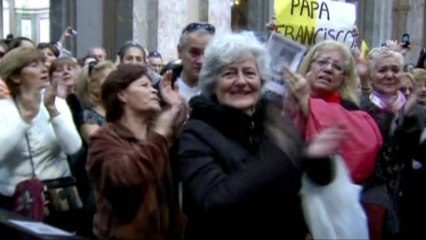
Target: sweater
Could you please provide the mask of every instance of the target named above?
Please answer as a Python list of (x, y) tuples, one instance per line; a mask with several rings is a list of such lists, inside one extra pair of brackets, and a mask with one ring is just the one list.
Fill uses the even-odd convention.
[[(74, 125), (71, 113), (64, 99), (56, 98), (55, 104), (60, 114), (51, 119), (47, 110), (42, 101), (39, 112), (35, 118), (28, 124), (22, 119), (18, 110), (12, 98), (0, 100), (0, 194), (7, 196), (12, 196), (15, 190), (15, 186), (22, 181), (33, 177), (33, 173), (29, 151), (30, 146), (32, 159), (34, 164), (36, 177), (42, 180), (52, 179), (71, 175), (67, 160), (66, 154), (75, 154), (81, 147), (81, 139)], [(26, 140), (25, 134), (28, 135), (29, 143), (29, 147)]]
[(171, 240), (180, 238), (183, 224), (183, 216), (180, 211), (178, 203), (177, 190), (173, 188), (172, 172), (168, 154), (168, 139), (154, 132), (150, 132), (146, 140), (138, 140), (129, 129), (119, 123), (108, 123), (96, 132), (91, 138), (87, 163), (87, 169), (95, 187), (97, 211), (94, 220), (94, 231), (99, 239), (128, 239)]

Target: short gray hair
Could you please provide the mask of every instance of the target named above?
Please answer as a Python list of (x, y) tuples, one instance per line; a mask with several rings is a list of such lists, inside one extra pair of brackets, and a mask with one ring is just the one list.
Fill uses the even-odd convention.
[(251, 56), (255, 58), (258, 71), (263, 85), (264, 82), (269, 79), (270, 73), (270, 59), (265, 47), (256, 37), (252, 32), (246, 32), (236, 33), (228, 33), (224, 35), (214, 37), (207, 46), (205, 50), (205, 56), (199, 78), (199, 85), (202, 94), (209, 97), (213, 95), (218, 78), (225, 68), (234, 63), (242, 62)]
[(200, 28), (190, 32), (184, 32), (180, 37), (178, 45), (182, 48), (185, 47), (188, 41), (190, 35), (194, 35), (198, 37), (202, 37), (206, 35), (212, 35), (213, 37), (213, 34), (206, 30), (202, 28)]
[(391, 57), (397, 60), (399, 63), (402, 71), (404, 64), (404, 59), (401, 53), (392, 50), (386, 47), (380, 47), (378, 48), (374, 48), (368, 53), (367, 58), (368, 75), (370, 76), (373, 70), (376, 66), (378, 62), (385, 58)]

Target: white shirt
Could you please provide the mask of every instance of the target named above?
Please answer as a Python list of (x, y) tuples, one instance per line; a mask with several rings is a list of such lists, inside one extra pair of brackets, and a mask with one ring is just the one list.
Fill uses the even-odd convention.
[(200, 88), (197, 86), (199, 85), (192, 87), (189, 86), (179, 77), (177, 80), (178, 85), (179, 89), (179, 94), (184, 97), (189, 101), (192, 97), (197, 95), (200, 94)]
[(79, 151), (82, 145), (80, 137), (73, 122), (72, 116), (65, 99), (56, 98), (55, 104), (60, 114), (51, 119), (42, 101), (39, 113), (29, 124), (23, 121), (16, 106), (12, 98), (0, 100), (0, 194), (7, 196), (12, 196), (18, 183), (32, 177), (32, 169), (30, 160), (29, 149), (25, 137), (26, 132), (28, 135), (36, 177), (42, 180), (58, 178), (71, 175), (70, 169), (67, 160), (66, 154), (73, 154)]

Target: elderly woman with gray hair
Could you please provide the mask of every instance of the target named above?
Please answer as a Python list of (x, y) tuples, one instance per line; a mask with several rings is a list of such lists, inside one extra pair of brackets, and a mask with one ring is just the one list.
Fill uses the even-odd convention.
[(233, 33), (215, 37), (207, 47), (199, 81), (202, 93), (189, 101), (192, 111), (189, 119), (181, 134), (179, 154), (183, 189), (183, 209), (189, 219), (184, 239), (304, 239), (307, 230), (303, 216), (299, 194), (302, 175), (305, 171), (316, 184), (325, 185), (332, 180), (330, 156), (336, 153), (341, 142), (345, 137), (344, 131), (338, 127), (329, 128), (320, 133), (308, 144), (304, 145), (296, 128), (290, 120), (265, 99), (261, 98), (262, 87), (269, 74), (268, 57), (265, 48), (251, 32)]
[(400, 205), (404, 190), (403, 188), (404, 172), (411, 167), (411, 163), (412, 155), (418, 146), (419, 137), (421, 133), (421, 126), (418, 118), (415, 114), (414, 108), (416, 101), (416, 97), (413, 93), (407, 100), (399, 90), (404, 63), (403, 56), (399, 53), (383, 47), (371, 49), (367, 57), (367, 78), (369, 79), (372, 89), (371, 95), (363, 97), (361, 104), (361, 108), (368, 112), (375, 120), (379, 127), (382, 134), (384, 143), (378, 154), (374, 171), (372, 176), (365, 185), (366, 190), (363, 197), (371, 225), (371, 239), (393, 239), (400, 236), (401, 232)]

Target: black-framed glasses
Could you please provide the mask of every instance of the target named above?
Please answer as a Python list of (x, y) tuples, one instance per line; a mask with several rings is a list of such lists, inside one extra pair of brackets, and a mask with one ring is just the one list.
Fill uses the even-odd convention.
[(208, 23), (202, 22), (195, 22), (189, 24), (183, 29), (182, 34), (189, 33), (193, 32), (199, 29), (203, 29), (210, 33), (212, 35), (216, 34), (215, 33), (215, 27), (212, 25)]
[(94, 68), (99, 62), (100, 61), (92, 61), (88, 63), (88, 76), (90, 77)]

